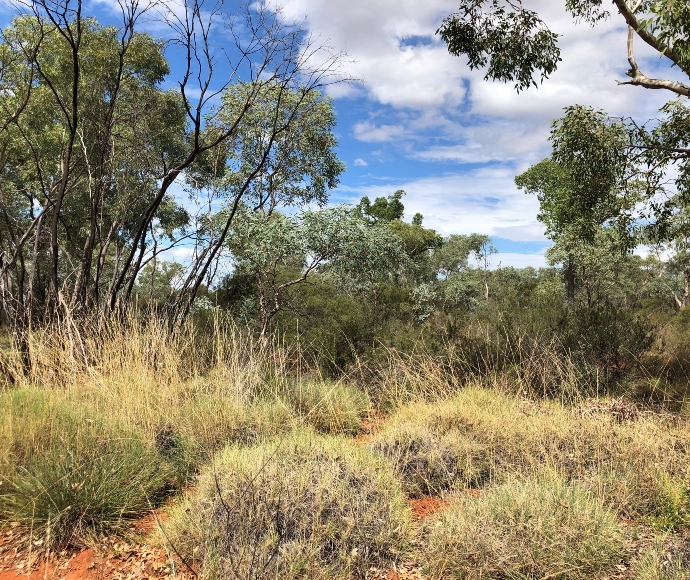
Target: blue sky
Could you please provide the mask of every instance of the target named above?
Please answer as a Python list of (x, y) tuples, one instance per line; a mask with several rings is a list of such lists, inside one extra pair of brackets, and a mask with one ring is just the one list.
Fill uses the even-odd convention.
[[(491, 235), (500, 253), (494, 260), (504, 265), (544, 265), (543, 254), (548, 244), (537, 218), (538, 200), (517, 190), (513, 177), (549, 154), (548, 136), (551, 120), (562, 115), (563, 107), (577, 103), (602, 108), (614, 115), (630, 115), (642, 120), (654, 117), (660, 106), (673, 95), (616, 84), (627, 77), (626, 31), (619, 16), (593, 29), (585, 24), (576, 25), (563, 8), (564, 1), (532, 0), (524, 4), (542, 14), (554, 31), (560, 33), (563, 61), (559, 70), (539, 88), (516, 94), (512, 87), (483, 81), (483, 71), (470, 71), (462, 58), (451, 57), (435, 32), (444, 16), (458, 9), (458, 0), (349, 0), (345, 2), (321, 0), (286, 0), (282, 7), (286, 16), (297, 21), (303, 18), (310, 32), (329, 39), (335, 48), (345, 48), (354, 61), (347, 70), (362, 82), (331, 89), (337, 114), (341, 157), (349, 167), (332, 199), (349, 202), (363, 195), (388, 195), (400, 187), (408, 193), (404, 200), (408, 217), (419, 211), (425, 216), (425, 224), (444, 234), (477, 232)], [(658, 56), (638, 45), (637, 56), (647, 74), (674, 75), (658, 69), (664, 65)]]
[[(282, 13), (288, 22), (300, 22), (307, 32), (339, 51), (348, 51), (342, 72), (358, 81), (330, 86), (328, 90), (338, 116), (339, 155), (347, 167), (338, 189), (331, 193), (332, 203), (356, 203), (361, 196), (386, 196), (401, 188), (407, 192), (404, 202), (408, 219), (417, 211), (425, 215), (425, 224), (445, 235), (476, 232), (491, 235), (499, 252), (493, 265), (544, 266), (544, 251), (549, 244), (537, 219), (538, 200), (517, 190), (513, 177), (548, 155), (549, 121), (562, 115), (563, 107), (577, 103), (602, 108), (614, 115), (629, 115), (643, 121), (654, 117), (660, 106), (673, 95), (616, 84), (627, 77), (626, 30), (618, 16), (594, 29), (585, 24), (575, 25), (559, 0), (529, 0), (525, 5), (538, 11), (560, 37), (563, 60), (558, 71), (539, 88), (516, 94), (511, 86), (483, 81), (483, 71), (470, 71), (463, 58), (451, 57), (435, 32), (444, 17), (458, 8), (459, 0), (282, 0)], [(664, 62), (638, 43), (637, 56), (647, 76), (674, 76), (672, 71), (660, 70)], [(109, 23), (115, 23), (117, 0), (99, 0), (86, 3), (86, 11)], [(171, 51), (172, 81), (180, 66)], [(224, 39), (221, 34), (214, 39), (216, 50), (222, 48)], [(165, 33), (150, 22), (151, 34)], [(176, 0), (165, 4), (174, 9)]]

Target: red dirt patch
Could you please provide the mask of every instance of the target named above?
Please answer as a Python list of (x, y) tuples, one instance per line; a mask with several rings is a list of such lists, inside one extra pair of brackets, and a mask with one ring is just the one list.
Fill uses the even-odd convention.
[(421, 498), (408, 500), (413, 510), (413, 518), (417, 520), (422, 520), (431, 516), (448, 507), (449, 503), (441, 498), (437, 497), (428, 496)]
[[(98, 546), (80, 551), (63, 551), (58, 554), (39, 552), (20, 551), (17, 547), (18, 536), (11, 527), (0, 533), (0, 580), (131, 580), (138, 579), (161, 580), (174, 577), (180, 580), (191, 580), (195, 577), (190, 571), (170, 557), (164, 549), (138, 541), (131, 543), (119, 538), (106, 538)], [(159, 520), (165, 520), (165, 516), (160, 512), (155, 512), (132, 525), (132, 531), (137, 536), (148, 535), (154, 531)]]
[(366, 418), (361, 421), (360, 428), (361, 434), (354, 439), (354, 443), (357, 445), (365, 445), (370, 442), (374, 434), (380, 430), (385, 422), (385, 418), (381, 412), (377, 410), (371, 410), (367, 418)]

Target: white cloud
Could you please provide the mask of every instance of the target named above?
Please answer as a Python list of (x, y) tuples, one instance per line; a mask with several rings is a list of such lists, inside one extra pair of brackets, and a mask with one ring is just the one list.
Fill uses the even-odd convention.
[(408, 220), (417, 212), (424, 214), (424, 225), (446, 235), (457, 233), (463, 234), (478, 233), (520, 241), (545, 241), (543, 226), (536, 219), (538, 204), (537, 197), (518, 192), (511, 179), (515, 172), (511, 166), (477, 169), (467, 173), (422, 178), (408, 181), (352, 188), (340, 187), (338, 199), (343, 199), (347, 195), (351, 201), (356, 203), (360, 197), (366, 195), (372, 198), (388, 196), (398, 189), (404, 189), (407, 195), (403, 199)]
[(529, 267), (538, 268), (547, 267), (546, 259), (543, 253), (529, 253), (525, 254), (517, 253), (500, 253), (493, 257), (492, 269), (495, 269), (499, 267), (509, 267), (522, 268)]
[(368, 166), (368, 164), (365, 160), (361, 158), (357, 158), (356, 160), (355, 158), (354, 165), (356, 167), (364, 167)]
[[(470, 71), (464, 58), (450, 56), (445, 45), (435, 33), (443, 18), (458, 9), (458, 0), (351, 0), (346, 3), (317, 0), (286, 0), (284, 14), (297, 21), (304, 19), (311, 31), (331, 39), (333, 47), (346, 48), (354, 60), (347, 70), (353, 77), (362, 79), (362, 86), (371, 103), (391, 107), (400, 114), (394, 123), (376, 125), (367, 120), (355, 126), (354, 137), (367, 142), (393, 142), (408, 146), (399, 151), (423, 161), (448, 161), (467, 163), (514, 159), (526, 156), (532, 160), (548, 151), (547, 140), (551, 120), (563, 115), (563, 107), (577, 103), (603, 108), (615, 115), (636, 115), (650, 119), (670, 95), (663, 92), (617, 85), (615, 80), (624, 80), (627, 68), (626, 31), (619, 14), (594, 29), (584, 23), (577, 25), (565, 10), (563, 0), (533, 0), (529, 5), (542, 15), (553, 30), (559, 34), (563, 60), (557, 72), (540, 87), (517, 94), (511, 85), (483, 81), (484, 71)], [(661, 60), (639, 42), (638, 59), (652, 73)], [(356, 88), (339, 86), (336, 96), (356, 93)], [(432, 130), (438, 142), (428, 142)], [(417, 37), (424, 42), (406, 43)]]
[[(382, 144), (377, 154), (369, 153), (379, 171), (393, 178), (387, 186), (375, 185), (342, 187), (338, 194), (386, 196), (399, 187), (409, 192), (404, 204), (410, 216), (418, 211), (425, 215), (425, 224), (445, 234), (478, 232), (520, 241), (544, 240), (542, 225), (536, 221), (538, 201), (515, 189), (513, 178), (549, 153), (550, 121), (563, 115), (564, 106), (583, 104), (606, 110), (613, 115), (631, 115), (643, 121), (653, 117), (662, 104), (673, 96), (669, 93), (617, 85), (616, 80), (627, 80), (626, 28), (616, 12), (609, 21), (593, 28), (585, 24), (576, 25), (564, 8), (564, 0), (530, 0), (529, 7), (542, 15), (554, 32), (562, 35), (559, 41), (563, 59), (557, 71), (539, 87), (517, 94), (511, 85), (484, 81), (484, 70), (470, 71), (463, 57), (452, 57), (435, 32), (444, 17), (458, 9), (458, 0), (349, 0), (345, 3), (320, 0), (285, 0), (285, 15), (297, 21), (304, 18), (309, 31), (330, 39), (335, 48), (346, 48), (354, 62), (348, 65), (348, 74), (363, 81), (357, 86), (342, 85), (330, 93), (348, 114), (352, 135), (361, 142)], [(649, 76), (675, 77), (654, 52), (639, 42), (636, 48), (638, 61)], [(397, 176), (390, 162), (403, 158), (415, 160), (415, 179)], [(349, 111), (347, 97), (358, 97), (356, 103), (365, 102), (363, 108)], [(543, 255), (513, 260), (538, 260), (543, 265)], [(449, 164), (456, 164), (457, 169), (447, 175)], [(381, 176), (372, 174), (370, 181), (379, 180)], [(485, 164), (483, 170), (471, 164)]]
[(355, 124), (353, 128), (353, 133), (356, 139), (365, 142), (387, 142), (400, 137), (404, 134), (405, 130), (402, 125), (383, 125), (377, 126), (368, 121), (364, 121)]

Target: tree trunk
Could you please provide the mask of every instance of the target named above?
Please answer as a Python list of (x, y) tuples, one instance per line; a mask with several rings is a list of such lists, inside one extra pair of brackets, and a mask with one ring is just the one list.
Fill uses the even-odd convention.
[(575, 271), (573, 262), (572, 257), (569, 257), (566, 265), (565, 272), (565, 277), (567, 289), (567, 304), (570, 309), (574, 306), (575, 294)]

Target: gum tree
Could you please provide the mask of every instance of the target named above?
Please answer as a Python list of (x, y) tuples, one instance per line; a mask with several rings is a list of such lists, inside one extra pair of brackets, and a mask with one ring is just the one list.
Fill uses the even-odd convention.
[(273, 318), (283, 310), (290, 307), (290, 291), (316, 273), (343, 290), (364, 293), (373, 291), (378, 284), (389, 282), (393, 272), (403, 267), (407, 259), (401, 240), (384, 224), (370, 224), (349, 207), (340, 206), (328, 209), (303, 211), (295, 216), (285, 215), (278, 212), (254, 211), (242, 208), (236, 216), (228, 240), (229, 248), (235, 260), (238, 273), (252, 276), (256, 284), (260, 332), (265, 335)]
[[(486, 69), (486, 79), (513, 83), (519, 92), (547, 78), (556, 70), (561, 59), (558, 36), (530, 5), (529, 0), (471, 0), (463, 3), (459, 11), (445, 18), (437, 32), (447, 44), (450, 53), (457, 56), (464, 54), (471, 69)], [(628, 28), (627, 56), (631, 68), (626, 73), (631, 80), (618, 83), (653, 89), (664, 89), (682, 96), (690, 96), (690, 83), (664, 79), (657, 79), (646, 76), (636, 61), (634, 50), (635, 41), (641, 41), (655, 50), (668, 62), (690, 78), (690, 39), (686, 33), (690, 24), (690, 9), (686, 3), (675, 0), (564, 0), (564, 6), (576, 21), (585, 21), (593, 26), (606, 19), (613, 18)]]
[[(575, 297), (577, 272), (584, 264), (583, 252), (587, 254), (587, 248), (593, 249), (601, 239), (601, 228), (607, 226), (616, 227), (620, 232), (615, 251), (624, 253), (634, 245), (629, 230), (632, 220), (631, 213), (640, 197), (634, 182), (629, 180), (629, 175), (635, 171), (628, 154), (628, 133), (624, 124), (611, 119), (603, 112), (580, 106), (566, 108), (566, 115), (553, 123), (550, 139), (553, 151), (551, 156), (515, 178), (516, 184), (528, 193), (536, 194), (540, 204), (539, 220), (546, 226), (546, 233), (556, 246), (551, 255), (554, 260), (564, 265), (568, 302), (572, 307)], [(614, 251), (610, 243), (608, 249)]]
[[(0, 44), (0, 279), (1, 312), (19, 336), (32, 324), (125, 308), (131, 303), (138, 273), (165, 250), (187, 239), (207, 241), (209, 220), (195, 221), (176, 202), (171, 187), (195, 174), (200, 163), (218, 162), (235, 170), (234, 199), (252, 195), (257, 181), (274, 172), (271, 164), (287, 151), (280, 141), (301, 118), (324, 85), (341, 80), (337, 70), (340, 58), (258, 2), (229, 14), (222, 1), (186, 0), (177, 3), (121, 1), (121, 25), (107, 28), (85, 15), (82, 0), (28, 0), (16, 4), (22, 14), (4, 32)], [(178, 324), (186, 315), (198, 289), (216, 265), (223, 239), (215, 231), (197, 254), (181, 290), (170, 305), (171, 324)], [(242, 156), (244, 145), (261, 114), (266, 120), (254, 155)], [(155, 19), (164, 38), (159, 42), (140, 30), (145, 19)], [(179, 79), (170, 79), (166, 50), (175, 54), (182, 66)], [(333, 184), (341, 167), (327, 159), (331, 171), (322, 173), (324, 191)], [(220, 39), (231, 45), (218, 52), (212, 45)], [(212, 106), (219, 95), (227, 95), (224, 107)], [(173, 81), (173, 89), (163, 90), (162, 81)], [(285, 174), (284, 193), (293, 176)], [(312, 176), (325, 169), (316, 164)]]

